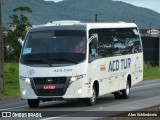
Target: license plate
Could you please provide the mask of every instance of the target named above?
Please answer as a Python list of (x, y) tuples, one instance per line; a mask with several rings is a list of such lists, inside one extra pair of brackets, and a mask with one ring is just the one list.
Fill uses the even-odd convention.
[(55, 84), (47, 84), (43, 86), (43, 89), (46, 90), (55, 90), (56, 88)]

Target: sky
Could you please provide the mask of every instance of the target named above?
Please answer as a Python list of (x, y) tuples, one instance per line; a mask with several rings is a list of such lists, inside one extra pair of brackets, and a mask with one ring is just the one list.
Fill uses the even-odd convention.
[(155, 11), (160, 13), (160, 0), (112, 0), (115, 1), (121, 1), (132, 4), (133, 5), (141, 7), (148, 8)]
[[(141, 7), (148, 8), (155, 11), (160, 13), (160, 0), (112, 0), (115, 1), (121, 1), (132, 4), (133, 5)], [(64, 0), (44, 0), (47, 1), (52, 1), (59, 2)]]

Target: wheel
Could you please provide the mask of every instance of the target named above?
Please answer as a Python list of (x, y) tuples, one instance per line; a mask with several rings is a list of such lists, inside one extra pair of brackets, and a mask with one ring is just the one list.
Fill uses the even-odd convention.
[(28, 104), (30, 108), (38, 108), (40, 101), (35, 99), (36, 100), (28, 100)]
[(93, 106), (95, 104), (96, 100), (96, 93), (95, 86), (93, 86), (92, 93), (92, 97), (90, 98), (86, 98), (85, 100), (85, 104), (88, 106)]
[(128, 99), (130, 96), (130, 88), (129, 81), (127, 81), (126, 85), (126, 89), (124, 89), (120, 92), (122, 92), (122, 98), (124, 99)]
[(121, 99), (122, 97), (122, 95), (116, 92), (115, 94), (114, 92), (114, 98), (117, 99)]
[(120, 92), (115, 92), (114, 95), (115, 99), (128, 99), (130, 96), (130, 88), (129, 81), (127, 81), (126, 85), (126, 89), (120, 90)]

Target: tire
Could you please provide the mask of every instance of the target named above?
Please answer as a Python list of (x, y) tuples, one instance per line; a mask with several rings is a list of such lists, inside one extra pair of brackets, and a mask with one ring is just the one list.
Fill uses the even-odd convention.
[(130, 96), (130, 88), (129, 81), (127, 81), (126, 85), (126, 89), (124, 89), (120, 92), (122, 92), (122, 98), (124, 99), (128, 99)]
[(121, 99), (122, 97), (122, 95), (116, 92), (115, 94), (114, 92), (114, 98), (117, 99)]
[(93, 91), (92, 96), (91, 98), (87, 98), (85, 99), (85, 103), (87, 106), (91, 106), (95, 105), (96, 101), (96, 90), (94, 85), (92, 91), (92, 93)]
[[(115, 99), (128, 99), (130, 96), (130, 88), (129, 81), (127, 81), (126, 85), (126, 89), (120, 90), (120, 92), (115, 92), (114, 95)], [(120, 93), (121, 93), (121, 94), (120, 95)]]
[(40, 101), (35, 99), (36, 100), (28, 100), (28, 104), (30, 108), (38, 108)]

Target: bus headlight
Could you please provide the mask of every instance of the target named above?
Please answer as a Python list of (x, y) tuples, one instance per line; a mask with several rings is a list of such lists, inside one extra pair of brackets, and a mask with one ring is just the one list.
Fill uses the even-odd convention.
[(27, 77), (25, 80), (26, 83), (31, 84), (30, 81), (29, 77), (28, 79)]
[(83, 75), (79, 75), (71, 77), (71, 81), (69, 82), (74, 82), (75, 81), (83, 78), (86, 77), (86, 74), (81, 74)]
[(20, 80), (24, 81), (30, 85), (31, 84), (30, 80), (31, 79), (26, 77), (20, 76)]

